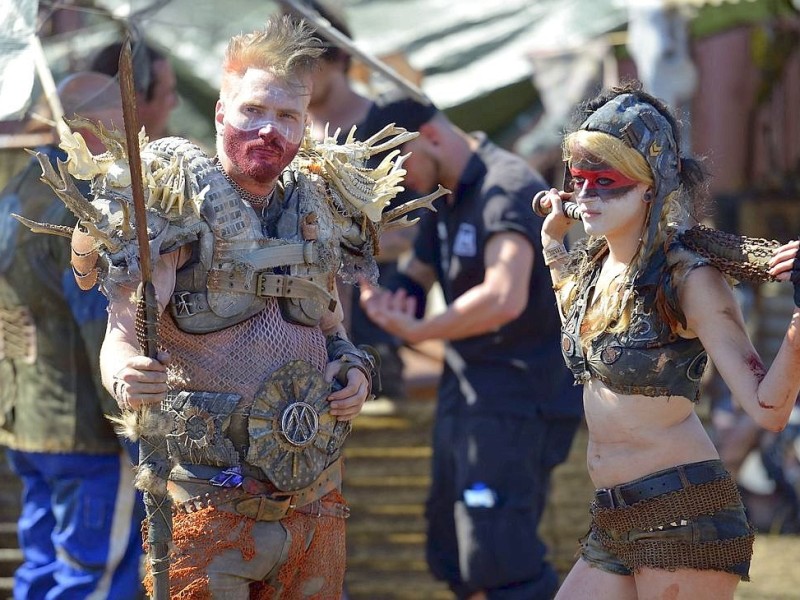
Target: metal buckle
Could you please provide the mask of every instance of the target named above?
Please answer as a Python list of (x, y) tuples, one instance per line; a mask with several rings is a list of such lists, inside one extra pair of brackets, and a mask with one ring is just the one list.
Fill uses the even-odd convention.
[(266, 277), (269, 273), (262, 271), (257, 274), (257, 280), (256, 295), (260, 297), (267, 296), (269, 295), (267, 288), (267, 282)]
[(257, 279), (257, 284), (256, 295), (261, 297), (265, 296), (284, 297), (290, 297), (291, 293), (292, 280), (287, 275), (280, 275), (266, 271), (258, 272)]
[(293, 495), (288, 495), (287, 498), (289, 502), (289, 505), (286, 511), (285, 516), (287, 517), (293, 514), (297, 508), (296, 503), (296, 497)]
[(172, 300), (177, 312), (178, 316), (182, 317), (187, 316), (193, 316), (197, 314), (191, 292), (187, 291), (178, 291), (173, 294)]
[(599, 505), (605, 508), (616, 508), (616, 503), (612, 488), (604, 488), (595, 490), (595, 497)]

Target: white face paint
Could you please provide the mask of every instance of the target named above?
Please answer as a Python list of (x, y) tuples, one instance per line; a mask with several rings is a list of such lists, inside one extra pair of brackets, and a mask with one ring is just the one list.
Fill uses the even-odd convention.
[(256, 96), (248, 96), (237, 98), (225, 113), (225, 123), (242, 131), (258, 131), (260, 135), (267, 135), (270, 131), (283, 137), (291, 144), (298, 144), (302, 139), (305, 127), (304, 116), (305, 105), (302, 94), (298, 94), (298, 90), (292, 90), (278, 82), (273, 82), (268, 89), (262, 91)]

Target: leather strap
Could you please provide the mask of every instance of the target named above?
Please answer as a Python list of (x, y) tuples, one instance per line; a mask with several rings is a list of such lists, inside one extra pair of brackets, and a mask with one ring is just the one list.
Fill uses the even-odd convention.
[(207, 289), (213, 292), (231, 292), (251, 294), (261, 297), (309, 298), (317, 300), (331, 311), (335, 309), (336, 301), (332, 294), (319, 285), (304, 278), (288, 275), (278, 275), (265, 272), (251, 273), (240, 271), (223, 271), (215, 269), (208, 272)]
[(246, 253), (241, 259), (258, 271), (281, 266), (311, 264), (316, 264), (318, 254), (313, 242), (275, 245)]
[(670, 468), (635, 481), (610, 488), (599, 489), (595, 491), (595, 499), (599, 507), (608, 508), (615, 508), (621, 506), (630, 506), (639, 502), (684, 489), (692, 485), (701, 485), (727, 476), (727, 472), (722, 464), (716, 459)]
[(264, 297), (315, 298), (325, 303), (335, 302), (332, 295), (319, 285), (311, 281), (299, 277), (287, 275), (278, 275), (266, 273), (259, 273), (257, 280), (256, 295)]
[(282, 519), (296, 511), (323, 516), (338, 516), (345, 519), (350, 513), (345, 505), (318, 502), (322, 498), (333, 490), (340, 489), (342, 480), (342, 459), (338, 458), (322, 472), (313, 484), (302, 489), (290, 492), (278, 490), (272, 483), (248, 477), (243, 477), (240, 484), (234, 487), (221, 487), (212, 485), (209, 479), (194, 477), (185, 470), (173, 469), (168, 484), (170, 493), (174, 500), (176, 509), (183, 512), (194, 512), (206, 506), (214, 505), (224, 511), (229, 504), (231, 511), (259, 521), (274, 521)]

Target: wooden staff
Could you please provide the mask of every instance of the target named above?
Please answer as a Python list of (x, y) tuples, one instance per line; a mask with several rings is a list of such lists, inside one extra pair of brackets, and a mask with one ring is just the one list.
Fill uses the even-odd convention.
[[(157, 329), (158, 309), (153, 282), (139, 143), (139, 127), (136, 106), (136, 93), (134, 85), (130, 35), (126, 40), (120, 54), (118, 69), (120, 82), (128, 159), (130, 168), (135, 226), (138, 245), (141, 276), (137, 298), (136, 327), (137, 337), (143, 354), (151, 358), (157, 358)], [(153, 600), (169, 600), (169, 545), (172, 535), (172, 508), (169, 496), (164, 487), (164, 492), (155, 492), (151, 489), (143, 490), (147, 515), (149, 559), (153, 581)], [(139, 440), (139, 469), (148, 468), (157, 476), (166, 479), (169, 470), (165, 437), (161, 435), (148, 435), (142, 430)], [(142, 408), (139, 417), (140, 424), (152, 421), (152, 417), (144, 414), (149, 411), (160, 412), (160, 407)]]

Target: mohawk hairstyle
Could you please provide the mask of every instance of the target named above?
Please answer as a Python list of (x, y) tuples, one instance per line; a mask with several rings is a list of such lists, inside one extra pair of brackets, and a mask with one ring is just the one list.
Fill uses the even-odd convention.
[(262, 30), (235, 36), (231, 39), (226, 50), (222, 65), (223, 71), (222, 88), (227, 89), (226, 81), (232, 75), (241, 76), (249, 68), (268, 69), (283, 79), (312, 73), (317, 64), (317, 60), (323, 52), (323, 46), (320, 40), (314, 36), (314, 31), (305, 21), (286, 16), (270, 19)]

